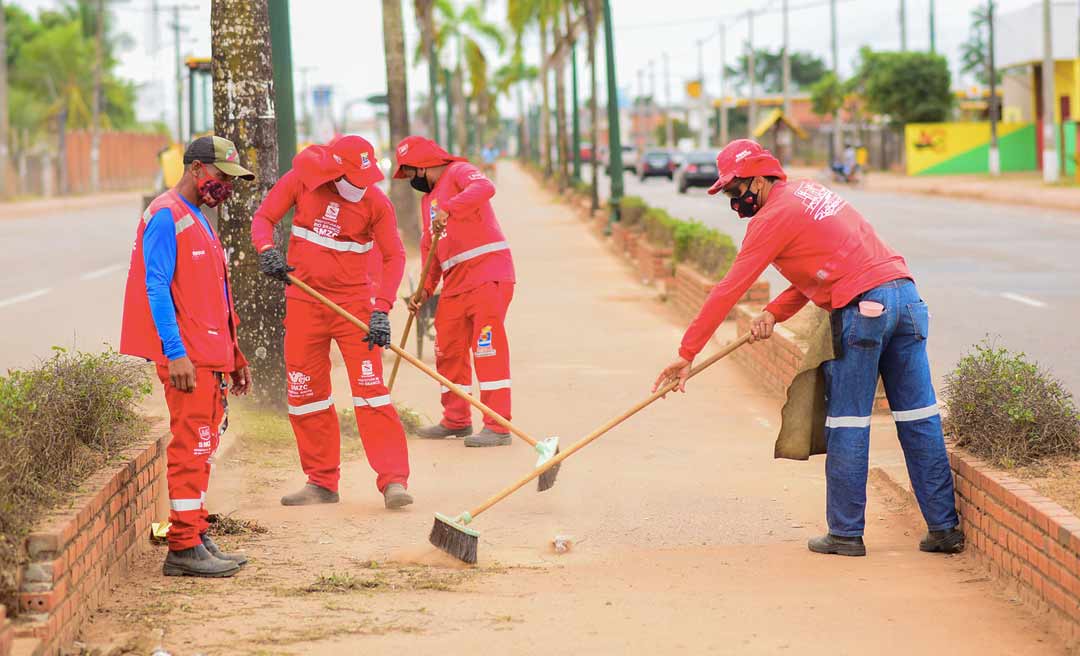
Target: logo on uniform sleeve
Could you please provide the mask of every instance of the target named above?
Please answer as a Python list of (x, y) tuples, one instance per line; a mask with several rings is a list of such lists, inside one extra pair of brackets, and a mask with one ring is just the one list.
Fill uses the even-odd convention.
[(368, 153), (363, 151), (360, 155), (361, 161), (361, 169), (366, 169), (370, 168), (371, 164)]
[(476, 349), (474, 353), (474, 357), (490, 357), (496, 355), (496, 351), (492, 345), (492, 327), (489, 325), (483, 327), (478, 337)]

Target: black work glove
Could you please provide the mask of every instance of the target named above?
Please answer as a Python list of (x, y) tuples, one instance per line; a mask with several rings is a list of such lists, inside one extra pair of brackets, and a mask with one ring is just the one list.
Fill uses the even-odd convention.
[(386, 312), (378, 311), (374, 311), (371, 316), (369, 323), (369, 331), (367, 336), (362, 340), (367, 342), (370, 350), (377, 346), (385, 348), (391, 344), (391, 328), (388, 316)]
[(296, 268), (287, 265), (285, 257), (279, 249), (275, 248), (269, 248), (260, 254), (260, 260), (259, 264), (261, 272), (270, 277), (288, 284), (287, 274)]

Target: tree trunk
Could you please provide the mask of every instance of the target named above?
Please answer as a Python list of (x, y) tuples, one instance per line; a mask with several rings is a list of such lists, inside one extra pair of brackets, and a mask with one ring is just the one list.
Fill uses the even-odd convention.
[(440, 142), (440, 131), (438, 117), (438, 78), (439, 68), (434, 46), (435, 34), (434, 7), (433, 0), (416, 0), (415, 7), (420, 26), (421, 41), (428, 69), (430, 90), (429, 95), (429, 104), (430, 122), (433, 140)]
[(97, 0), (95, 4), (96, 14), (95, 56), (92, 105), (90, 157), (90, 193), (96, 193), (100, 191), (100, 153), (102, 82), (104, 63), (104, 35), (105, 13), (105, 0)]
[(3, 4), (0, 0), (0, 53), (4, 53), (4, 57), (0, 57), (0, 199), (6, 199), (10, 194), (12, 187), (8, 178), (9, 146), (8, 84), (7, 80), (6, 37), (6, 19)]
[(522, 87), (526, 82), (520, 80), (516, 85), (516, 91), (519, 121), (519, 157), (523, 162), (527, 161), (530, 150), (528, 123), (528, 119), (525, 108), (524, 95)]
[(599, 183), (599, 170), (597, 156), (597, 152), (599, 145), (599, 125), (596, 44), (597, 22), (597, 7), (592, 0), (586, 0), (584, 6), (586, 13), (590, 71), (590, 140), (591, 144), (590, 153), (591, 189), (592, 211), (599, 209), (598, 187)]
[[(409, 135), (410, 127), (408, 106), (407, 69), (401, 5), (401, 0), (383, 0), (383, 32), (386, 68), (391, 147), (396, 149), (396, 144)], [(420, 236), (419, 213), (415, 193), (405, 179), (391, 180), (390, 198), (394, 205), (399, 227), (406, 240), (414, 244), (419, 244)]]
[[(568, 158), (566, 112), (566, 92), (564, 58), (560, 58), (558, 62), (553, 63), (555, 79), (555, 101), (556, 147), (558, 162), (558, 168), (557, 185), (560, 192), (564, 189), (568, 180)], [(560, 34), (559, 21), (557, 15), (553, 21), (553, 43), (556, 48), (565, 35)]]
[[(263, 406), (282, 407), (286, 405), (285, 368), (283, 355), (285, 302), (281, 283), (275, 282), (260, 273), (257, 257), (250, 245), (251, 218), (278, 178), (278, 154), (272, 67), (271, 43), (267, 0), (212, 0), (211, 15), (215, 134), (233, 141), (239, 151), (241, 164), (256, 174), (254, 182), (237, 181), (234, 194), (219, 209), (218, 234), (229, 258), (232, 297), (241, 320), (238, 332), (240, 348), (250, 361), (253, 375), (253, 399)], [(275, 243), (283, 247), (285, 227), (283, 223), (275, 230)]]
[(57, 115), (58, 144), (57, 145), (57, 193), (64, 196), (68, 191), (68, 176), (66, 150), (66, 126), (68, 111), (65, 98), (65, 101)]
[[(542, 65), (540, 71), (542, 96), (540, 114), (540, 137), (542, 169), (545, 177), (550, 177), (553, 173), (553, 167), (551, 159), (551, 144), (550, 125), (548, 71)], [(546, 19), (541, 17), (539, 25), (540, 29), (540, 50), (542, 58), (547, 56), (548, 50), (548, 39)]]

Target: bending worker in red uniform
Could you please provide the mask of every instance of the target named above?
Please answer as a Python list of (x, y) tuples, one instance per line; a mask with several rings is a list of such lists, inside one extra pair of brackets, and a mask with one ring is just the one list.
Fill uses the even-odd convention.
[[(435, 316), (437, 371), (462, 388), (471, 389), (474, 359), (481, 400), (509, 421), (511, 417), (511, 384), (508, 341), (504, 325), (507, 311), (513, 295), (515, 274), (509, 246), (489, 202), (496, 192), (493, 183), (464, 158), (452, 156), (431, 140), (417, 136), (408, 136), (397, 147), (398, 168), (394, 178), (409, 178), (414, 189), (423, 193), (421, 256), (425, 260), (431, 247), (433, 231), (440, 234), (436, 256), (418, 302), (409, 306), (414, 313), (432, 296), (441, 278), (443, 286)], [(483, 430), (473, 435), (470, 405), (443, 387), (441, 399), (444, 411), (442, 421), (417, 432), (423, 438), (465, 437), (466, 447), (506, 446), (512, 439), (506, 429), (485, 416)]]
[[(282, 505), (337, 503), (340, 474), (340, 428), (331, 393), (330, 341), (335, 339), (343, 356), (349, 376), (357, 424), (368, 462), (377, 474), (376, 484), (387, 508), (400, 508), (413, 502), (406, 489), (410, 470), (405, 432), (382, 378), (382, 348), (391, 342), (388, 316), (404, 271), (405, 254), (398, 232), (394, 208), (385, 194), (374, 184), (383, 179), (371, 144), (358, 136), (345, 136), (325, 146), (311, 146), (294, 157), (293, 168), (278, 181), (254, 215), (251, 231), (263, 273), (287, 283), (287, 273), (295, 269), (297, 277), (369, 325), (371, 331), (368, 335), (304, 292), (289, 286), (286, 291), (285, 344), (289, 413), (307, 483), (300, 491), (281, 498)], [(274, 245), (273, 228), (291, 208), (295, 208), (287, 260)], [(375, 245), (382, 257), (379, 288), (374, 289), (368, 278), (370, 252)]]
[(206, 136), (191, 142), (184, 155), (185, 171), (178, 184), (155, 199), (144, 212), (138, 226), (125, 292), (120, 352), (155, 361), (170, 414), (171, 440), (167, 449), (167, 476), (170, 505), (169, 551), (163, 567), (164, 574), (215, 577), (233, 576), (247, 560), (242, 554), (223, 554), (208, 536), (205, 502), (213, 455), (218, 446), (226, 405), (226, 374), (231, 380), (232, 392), (243, 395), (250, 389), (251, 377), (247, 362), (237, 344), (238, 319), (232, 304), (225, 251), (199, 206), (217, 206), (232, 193), (233, 178), (254, 179), (254, 175), (240, 165), (236, 147), (227, 139)]
[(778, 160), (752, 140), (735, 140), (716, 157), (719, 177), (708, 193), (724, 192), (741, 218), (751, 218), (742, 247), (728, 274), (718, 283), (683, 337), (678, 359), (666, 367), (657, 379), (653, 390), (671, 380), (678, 380), (682, 392), (693, 361), (737, 301), (771, 263), (792, 283), (752, 321), (752, 339), (768, 339), (776, 322), (787, 320), (810, 301), (831, 312), (836, 358), (825, 363), (827, 410), (826, 429), (827, 535), (809, 540), (809, 550), (819, 553), (861, 556), (867, 552), (863, 540), (870, 425), (877, 380), (882, 377), (915, 494), (930, 531), (919, 545), (923, 551), (953, 553), (964, 549), (964, 536), (958, 529), (953, 486), (926, 350), (929, 314), (902, 256), (885, 244), (855, 208), (821, 184), (808, 180), (788, 181)]

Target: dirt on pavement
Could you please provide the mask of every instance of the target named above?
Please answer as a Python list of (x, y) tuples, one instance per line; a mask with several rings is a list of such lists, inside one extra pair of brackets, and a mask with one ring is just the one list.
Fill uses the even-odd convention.
[[(466, 567), (435, 550), (426, 542), (435, 511), (457, 515), (531, 469), (536, 454), (522, 443), (495, 449), (465, 449), (460, 441), (410, 440), (414, 505), (401, 512), (386, 512), (358, 444), (347, 442), (339, 505), (285, 508), (277, 500), (303, 483), (286, 418), (236, 413), (230, 447), (219, 457), (209, 497), (210, 509), (259, 522), (268, 534), (219, 538), (223, 546), (243, 548), (253, 560), (235, 579), (199, 580), (161, 577), (162, 546), (148, 550), (83, 629), (87, 645), (147, 652), (158, 645), (175, 654), (294, 654), (389, 653), (596, 654), (697, 653), (904, 654), (948, 650), (950, 654), (1060, 654), (1066, 648), (1039, 620), (994, 586), (966, 556), (931, 556), (916, 549), (925, 527), (910, 507), (884, 487), (871, 489), (867, 516), (869, 557), (847, 559), (809, 554), (805, 540), (824, 531), (823, 459), (802, 463), (771, 459), (780, 405), (732, 362), (722, 362), (690, 383), (689, 392), (657, 403), (564, 463), (555, 488), (540, 495), (531, 484), (474, 521), (481, 535), (478, 566)], [(513, 247), (519, 278), (508, 324), (513, 353), (514, 421), (538, 438), (557, 433), (567, 445), (645, 396), (659, 368), (673, 358), (682, 328), (568, 211), (511, 164), (501, 164), (495, 206)], [(403, 364), (394, 399), (438, 419), (438, 386)], [(334, 388), (339, 408), (350, 403), (343, 368), (338, 365)], [(560, 556), (550, 545), (556, 535), (571, 536), (574, 548)], [(395, 308), (394, 327), (404, 326), (402, 308)]]

